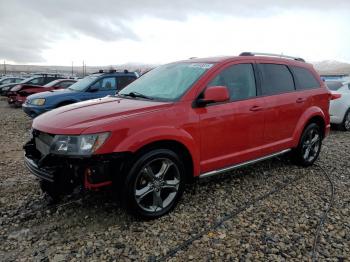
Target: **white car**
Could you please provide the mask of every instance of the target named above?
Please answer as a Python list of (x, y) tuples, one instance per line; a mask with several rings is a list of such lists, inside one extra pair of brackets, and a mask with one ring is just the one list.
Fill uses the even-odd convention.
[(330, 111), (331, 123), (339, 126), (342, 130), (346, 131), (350, 131), (350, 82), (332, 81), (326, 81), (326, 84), (332, 93), (341, 95), (341, 97), (330, 102)]

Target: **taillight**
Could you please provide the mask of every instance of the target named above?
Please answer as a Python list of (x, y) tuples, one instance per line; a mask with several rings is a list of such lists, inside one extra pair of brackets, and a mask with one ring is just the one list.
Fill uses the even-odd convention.
[(341, 98), (341, 94), (337, 93), (331, 93), (330, 100), (335, 100)]

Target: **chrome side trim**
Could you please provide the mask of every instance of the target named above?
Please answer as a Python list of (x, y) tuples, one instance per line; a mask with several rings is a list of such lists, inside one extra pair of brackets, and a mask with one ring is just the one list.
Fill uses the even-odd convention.
[(209, 177), (223, 173), (239, 168), (246, 166), (262, 161), (279, 156), (288, 152), (292, 150), (291, 149), (287, 149), (282, 151), (269, 155), (253, 160), (252, 160), (238, 164), (232, 166), (217, 170), (209, 171), (211, 172), (204, 173), (199, 176), (199, 178), (205, 178)]

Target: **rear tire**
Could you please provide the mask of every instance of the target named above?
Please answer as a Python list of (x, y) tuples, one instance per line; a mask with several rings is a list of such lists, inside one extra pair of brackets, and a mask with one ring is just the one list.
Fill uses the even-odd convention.
[(185, 168), (179, 156), (173, 151), (166, 149), (155, 149), (140, 156), (133, 164), (129, 173), (127, 174), (122, 191), (122, 204), (127, 210), (129, 212), (144, 219), (154, 219), (162, 216), (174, 209), (176, 205), (183, 193), (185, 185)]
[(341, 126), (339, 126), (342, 131), (350, 131), (350, 109), (348, 109), (348, 110), (345, 114), (343, 121), (340, 125)]
[(293, 159), (295, 164), (306, 167), (311, 166), (317, 159), (320, 153), (322, 145), (322, 140), (323, 136), (321, 131), (320, 126), (315, 123), (310, 123), (304, 130), (301, 136), (298, 147), (293, 151)]

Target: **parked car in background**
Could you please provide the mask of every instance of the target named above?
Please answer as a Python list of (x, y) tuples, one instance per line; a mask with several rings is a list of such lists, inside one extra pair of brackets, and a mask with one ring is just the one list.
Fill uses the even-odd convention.
[(67, 88), (73, 84), (77, 82), (77, 80), (69, 79), (57, 79), (43, 86), (26, 84), (21, 84), (14, 86), (11, 90), (7, 92), (8, 102), (10, 104), (14, 104), (18, 106), (22, 105), (28, 96), (34, 94), (52, 90), (63, 89)]
[(3, 77), (5, 78), (1, 78), (0, 81), (0, 86), (2, 85), (14, 83), (18, 83), (24, 80), (24, 78), (18, 77)]
[(350, 82), (334, 81), (326, 81), (327, 86), (333, 94), (337, 94), (340, 95), (340, 99), (332, 100), (330, 104), (330, 115), (331, 123), (338, 127), (342, 130), (346, 131), (350, 131)]
[(15, 84), (19, 83), (25, 80), (25, 78), (17, 77), (5, 77), (0, 80), (0, 94), (2, 94), (2, 90), (5, 88), (6, 90), (8, 86), (9, 88)]
[[(44, 114), (33, 120), (32, 138), (25, 146), (25, 163), (29, 170), (40, 179), (42, 190), (55, 198), (71, 192), (74, 188), (97, 189), (112, 185), (122, 204), (127, 210), (140, 217), (149, 219), (161, 216), (173, 209), (184, 191), (185, 183), (195, 177), (204, 178), (290, 152), (295, 162), (302, 166), (311, 166), (319, 156), (323, 140), (330, 132), (329, 103), (332, 95), (311, 65), (298, 58), (281, 59), (279, 55), (244, 53), (237, 57), (225, 57), (187, 60), (161, 66), (145, 74), (122, 90), (115, 96), (92, 100), (63, 107)], [(93, 83), (88, 77), (84, 82)], [(40, 97), (36, 95), (36, 99), (49, 99)]]
[(28, 97), (22, 107), (25, 113), (33, 118), (43, 113), (62, 106), (74, 103), (91, 99), (100, 98), (108, 95), (112, 95), (121, 90), (130, 83), (136, 79), (138, 75), (133, 72), (123, 71), (125, 72), (117, 72), (114, 70), (105, 73), (101, 70), (100, 72), (86, 77), (80, 80), (66, 89), (62, 90), (54, 90), (32, 95)]
[(13, 83), (9, 84), (5, 87), (3, 87), (1, 91), (1, 95), (6, 96), (7, 96), (8, 92), (15, 86), (20, 85), (31, 85), (42, 86), (54, 80), (58, 79), (63, 78), (61, 75), (55, 74), (41, 74), (23, 80), (22, 82), (17, 83)]

